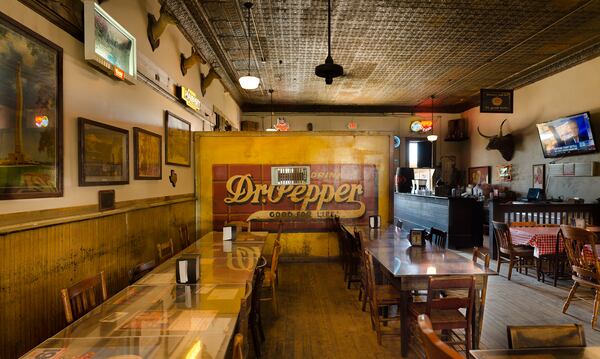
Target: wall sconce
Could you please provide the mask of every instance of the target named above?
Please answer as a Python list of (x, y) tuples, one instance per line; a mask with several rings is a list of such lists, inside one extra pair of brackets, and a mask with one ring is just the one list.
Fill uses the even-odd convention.
[(184, 54), (182, 52), (180, 55), (180, 68), (183, 75), (184, 77), (187, 73), (187, 70), (198, 63), (205, 64), (206, 64), (206, 62), (203, 57), (199, 54), (195, 48), (192, 48), (192, 52), (190, 56), (186, 58)]
[(209, 87), (213, 80), (218, 79), (220, 79), (220, 77), (215, 70), (211, 67), (207, 75), (205, 76), (201, 72), (200, 84), (202, 96), (204, 96), (208, 87)]
[(162, 34), (166, 28), (170, 24), (175, 24), (176, 22), (175, 18), (168, 14), (164, 5), (162, 5), (160, 11), (160, 16), (157, 21), (153, 14), (148, 13), (148, 18), (147, 35), (153, 52), (157, 47), (161, 44), (159, 39)]

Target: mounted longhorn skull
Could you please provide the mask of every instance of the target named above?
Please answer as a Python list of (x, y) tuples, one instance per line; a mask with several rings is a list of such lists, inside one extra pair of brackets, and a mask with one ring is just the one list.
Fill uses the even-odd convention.
[(494, 136), (485, 135), (480, 131), (479, 126), (477, 129), (479, 134), (483, 137), (489, 139), (489, 143), (486, 147), (487, 150), (498, 150), (506, 161), (510, 161), (513, 157), (515, 148), (514, 138), (512, 134), (503, 135), (502, 130), (503, 125), (507, 120), (505, 119), (502, 123), (500, 127), (499, 134)]

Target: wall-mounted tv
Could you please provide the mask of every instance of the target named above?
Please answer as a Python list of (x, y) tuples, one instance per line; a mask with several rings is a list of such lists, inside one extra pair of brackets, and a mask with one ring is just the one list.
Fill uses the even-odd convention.
[(136, 39), (95, 2), (88, 0), (84, 0), (84, 18), (85, 58), (88, 62), (109, 75), (132, 84), (136, 78), (137, 71), (136, 66)]
[(543, 123), (537, 125), (538, 132), (544, 155), (547, 158), (552, 158), (596, 152), (597, 148), (594, 139), (590, 121), (590, 116), (589, 112), (585, 112)]

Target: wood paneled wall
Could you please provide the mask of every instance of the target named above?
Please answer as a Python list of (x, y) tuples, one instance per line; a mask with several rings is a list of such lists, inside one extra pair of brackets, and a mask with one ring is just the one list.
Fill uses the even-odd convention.
[(89, 215), (81, 221), (71, 217), (64, 222), (23, 230), (10, 231), (0, 235), (0, 358), (12, 358), (17, 357), (62, 329), (66, 325), (59, 290), (100, 271), (105, 271), (110, 296), (128, 285), (128, 270), (138, 263), (154, 259), (156, 255), (156, 244), (173, 238), (177, 251), (180, 247), (178, 230), (181, 224), (187, 224), (191, 235), (195, 232), (195, 200), (192, 195), (174, 200), (166, 199), (133, 203), (114, 211)]

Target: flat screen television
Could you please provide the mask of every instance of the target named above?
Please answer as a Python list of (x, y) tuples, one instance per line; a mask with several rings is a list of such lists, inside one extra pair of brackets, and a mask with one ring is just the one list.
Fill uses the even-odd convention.
[(537, 124), (537, 127), (543, 152), (546, 158), (553, 158), (574, 155), (592, 153), (598, 151), (594, 139), (590, 121), (590, 115), (588, 111), (543, 123)]
[(137, 74), (136, 61), (136, 39), (122, 26), (116, 21), (94, 1), (84, 0), (84, 24), (85, 60), (96, 67), (109, 75), (132, 84), (133, 84)]

